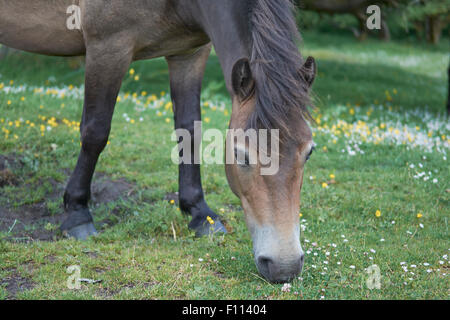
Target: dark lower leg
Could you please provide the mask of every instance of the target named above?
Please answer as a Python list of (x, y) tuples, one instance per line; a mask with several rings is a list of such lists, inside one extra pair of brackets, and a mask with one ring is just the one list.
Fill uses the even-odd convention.
[[(102, 126), (102, 120), (94, 120), (89, 123), (85, 123), (82, 130), (82, 146), (76, 167), (68, 183), (64, 196), (64, 206), (69, 215), (68, 219), (61, 225), (61, 230), (69, 230), (74, 227), (84, 224), (94, 222), (88, 208), (88, 202), (90, 198), (90, 188), (92, 179), (97, 161), (100, 154), (106, 145), (110, 129), (109, 124)], [(109, 122), (107, 120), (103, 122)]]
[[(205, 200), (201, 180), (200, 165), (196, 164), (185, 164), (183, 163), (179, 165), (179, 197), (180, 209), (184, 212), (188, 213), (192, 216), (192, 220), (188, 226), (192, 229), (196, 229), (202, 225), (206, 221), (208, 216), (215, 221), (220, 219), (217, 214), (216, 214), (210, 209)], [(193, 143), (191, 149), (192, 151), (191, 158), (193, 161), (195, 152), (200, 152), (194, 149)]]
[[(191, 140), (190, 157), (191, 163), (181, 163), (179, 166), (179, 191), (180, 209), (192, 216), (192, 220), (189, 225), (190, 228), (196, 231), (197, 236), (201, 236), (210, 233), (211, 227), (208, 217), (214, 220), (212, 231), (217, 232), (226, 232), (226, 230), (220, 221), (219, 217), (210, 209), (205, 200), (201, 181), (200, 168), (200, 164), (194, 164), (194, 159), (196, 159), (200, 151), (198, 145), (194, 141), (194, 127), (196, 121), (200, 122), (201, 118), (200, 97), (201, 87), (204, 71), (211, 47), (209, 45), (202, 48), (194, 54), (188, 56), (168, 58), (170, 74), (171, 93), (174, 106), (175, 128), (187, 130), (190, 134)], [(195, 137), (200, 140), (202, 137)]]
[(95, 232), (93, 220), (88, 208), (88, 202), (90, 198), (90, 190), (91, 182), (99, 156), (106, 145), (110, 131), (111, 122), (115, 104), (122, 80), (131, 60), (123, 55), (119, 54), (117, 60), (111, 59), (107, 62), (97, 60), (94, 55), (88, 53), (86, 60), (85, 102), (83, 112), (81, 128), (81, 149), (76, 167), (68, 183), (64, 196), (64, 206), (68, 216), (61, 226), (61, 230), (76, 238), (83, 239)]

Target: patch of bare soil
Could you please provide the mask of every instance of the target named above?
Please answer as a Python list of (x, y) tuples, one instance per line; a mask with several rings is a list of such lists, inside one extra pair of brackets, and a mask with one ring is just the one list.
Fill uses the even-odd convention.
[(116, 180), (112, 180), (105, 175), (99, 173), (94, 179), (91, 191), (91, 197), (92, 202), (97, 204), (106, 203), (113, 201), (125, 196), (130, 196), (133, 191), (135, 186), (129, 183), (123, 179)]
[(174, 192), (176, 193), (167, 193), (164, 198), (164, 200), (171, 202), (173, 201), (178, 207), (179, 203), (179, 196), (178, 192)]
[[(96, 294), (99, 298), (108, 300), (111, 299), (116, 295), (124, 291), (126, 292), (127, 291), (135, 288), (138, 285), (135, 283), (127, 283), (119, 288), (113, 289), (109, 289), (100, 285), (99, 289), (96, 292)], [(143, 288), (148, 290), (154, 287), (155, 286), (161, 285), (161, 283), (157, 281), (152, 281), (150, 282), (144, 282), (139, 284), (143, 287)]]
[(0, 155), (0, 188), (1, 188), (8, 185), (15, 185), (19, 182), (13, 171), (13, 170), (23, 166), (23, 165), (19, 160), (18, 161), (14, 155), (4, 156), (5, 155)]
[[(16, 208), (5, 206), (0, 204), (0, 231), (7, 234), (9, 240), (22, 241), (45, 240), (43, 241), (55, 240), (58, 234), (58, 226), (65, 220), (67, 216), (62, 206), (59, 210), (60, 214), (52, 215), (47, 206), (45, 201), (44, 201)], [(114, 180), (103, 174), (95, 174), (91, 190), (92, 198), (90, 203), (96, 205), (114, 201), (120, 198), (129, 196), (134, 189), (134, 185), (129, 183), (122, 179)], [(14, 171), (21, 166), (21, 162), (13, 156), (0, 156), (0, 197), (4, 197), (7, 195), (2, 194), (2, 187), (21, 180), (15, 176)], [(66, 183), (62, 183), (49, 179), (52, 189), (44, 198), (53, 200), (58, 199), (62, 199)], [(34, 186), (22, 186), (31, 188)]]
[(34, 285), (34, 284), (31, 280), (31, 279), (24, 277), (15, 272), (14, 272), (9, 276), (7, 276), (1, 279), (0, 280), (0, 286), (5, 287), (8, 294), (7, 299), (12, 300), (16, 299), (17, 294), (24, 291), (28, 290), (33, 289)]

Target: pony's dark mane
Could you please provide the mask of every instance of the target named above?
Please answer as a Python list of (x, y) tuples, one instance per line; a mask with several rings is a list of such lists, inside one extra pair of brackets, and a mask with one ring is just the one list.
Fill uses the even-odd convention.
[(255, 83), (255, 95), (256, 103), (255, 110), (249, 121), (249, 126), (255, 128), (280, 129), (280, 137), (293, 137), (289, 129), (288, 120), (293, 117), (302, 117), (310, 120), (310, 115), (307, 107), (309, 103), (308, 87), (301, 72), (303, 60), (298, 48), (300, 37), (294, 14), (294, 6), (290, 0), (251, 0), (249, 9), (251, 34), (252, 38), (250, 66)]

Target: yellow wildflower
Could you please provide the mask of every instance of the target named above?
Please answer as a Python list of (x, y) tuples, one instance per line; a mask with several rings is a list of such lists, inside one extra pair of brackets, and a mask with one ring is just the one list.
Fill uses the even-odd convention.
[(212, 225), (216, 222), (209, 216), (206, 217), (208, 218), (206, 218), (208, 222)]
[(165, 109), (165, 110), (169, 110), (172, 109), (173, 105), (173, 103), (172, 102), (168, 102), (167, 104), (166, 102)]

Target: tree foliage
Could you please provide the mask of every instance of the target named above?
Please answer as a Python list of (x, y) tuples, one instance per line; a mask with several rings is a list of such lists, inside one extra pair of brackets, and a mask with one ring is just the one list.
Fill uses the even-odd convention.
[[(387, 21), (394, 22), (395, 25), (401, 27), (405, 35), (413, 32), (420, 38), (425, 37), (427, 41), (434, 43), (440, 42), (442, 32), (448, 27), (450, 20), (450, 0), (347, 0), (297, 0), (298, 6), (304, 10), (321, 14), (340, 15), (346, 14), (355, 17), (359, 25), (359, 31), (354, 33), (364, 40), (367, 30), (365, 30), (366, 10), (369, 5), (376, 4), (381, 6), (383, 15), (382, 37), (388, 41), (390, 33)], [(322, 21), (322, 19), (315, 19), (317, 20)]]
[(425, 1), (411, 0), (405, 0), (401, 2), (401, 10), (403, 10), (406, 17), (411, 20), (421, 20), (423, 21), (427, 19), (427, 17), (434, 16), (440, 16), (443, 18), (450, 14), (450, 0), (429, 0)]

